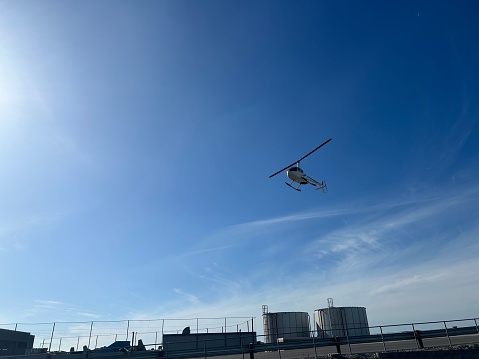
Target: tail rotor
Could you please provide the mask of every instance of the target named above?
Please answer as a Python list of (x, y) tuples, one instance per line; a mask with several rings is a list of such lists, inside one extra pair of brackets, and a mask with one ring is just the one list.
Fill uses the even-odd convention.
[(323, 192), (324, 193), (328, 191), (327, 185), (325, 181), (323, 180), (319, 185), (317, 189), (316, 187), (316, 190), (320, 190), (320, 188)]

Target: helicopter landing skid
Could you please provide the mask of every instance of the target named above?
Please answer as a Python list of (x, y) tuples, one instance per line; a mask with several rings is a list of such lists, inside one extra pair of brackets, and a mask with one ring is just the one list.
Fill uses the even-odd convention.
[(295, 190), (299, 191), (300, 192), (302, 191), (300, 190), (298, 186), (298, 188), (294, 187), (290, 184), (286, 182), (284, 183)]

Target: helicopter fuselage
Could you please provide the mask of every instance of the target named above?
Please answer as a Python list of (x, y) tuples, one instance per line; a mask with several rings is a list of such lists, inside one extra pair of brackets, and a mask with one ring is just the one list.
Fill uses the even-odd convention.
[(301, 168), (297, 167), (292, 167), (287, 170), (287, 174), (288, 178), (295, 182), (302, 184), (306, 184), (309, 182), (304, 178), (305, 174), (304, 172)]

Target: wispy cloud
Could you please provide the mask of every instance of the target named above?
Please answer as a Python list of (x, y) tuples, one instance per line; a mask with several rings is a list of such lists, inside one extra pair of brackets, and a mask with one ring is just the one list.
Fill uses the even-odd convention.
[(178, 288), (176, 288), (175, 287), (174, 292), (181, 297), (185, 298), (186, 300), (189, 304), (194, 306), (199, 304), (199, 300), (197, 296), (189, 293), (187, 293), (182, 290)]
[[(345, 217), (361, 215), (364, 216), (368, 215), (374, 217), (379, 213), (385, 216), (393, 210), (399, 213), (388, 215), (388, 221), (384, 221), (384, 227), (387, 228), (404, 225), (411, 222), (417, 222), (424, 218), (442, 212), (446, 209), (469, 202), (475, 202), (479, 193), (479, 186), (471, 186), (466, 189), (458, 193), (450, 189), (430, 193), (426, 192), (411, 197), (385, 201), (381, 198), (376, 201), (382, 201), (367, 205), (359, 203), (351, 203), (346, 207), (342, 207), (325, 210), (311, 210), (294, 214), (261, 220), (238, 224), (223, 228), (216, 232), (213, 237), (236, 236), (257, 236), (266, 231), (282, 231), (285, 226), (297, 225), (299, 223), (314, 220), (330, 219), (336, 217)], [(370, 219), (366, 217), (365, 221)]]
[[(260, 317), (261, 304), (269, 304), (272, 310), (304, 310), (309, 311), (325, 306), (327, 297), (336, 297), (339, 305), (365, 305), (374, 321), (401, 322), (401, 318), (391, 309), (398, 306), (407, 313), (407, 306), (413, 306), (417, 298), (430, 299), (431, 303), (424, 312), (414, 311), (415, 320), (440, 318), (445, 302), (454, 300), (452, 293), (456, 291), (464, 293), (462, 286), (472, 287), (479, 285), (475, 275), (479, 270), (475, 255), (479, 249), (477, 238), (479, 227), (472, 224), (461, 225), (461, 212), (479, 210), (479, 188), (475, 184), (459, 189), (443, 189), (438, 193), (431, 192), (417, 193), (409, 198), (376, 203), (367, 207), (353, 204), (328, 211), (312, 211), (245, 223), (223, 228), (207, 239), (206, 243), (210, 245), (221, 239), (235, 240), (237, 245), (247, 246), (261, 236), (270, 235), (274, 242), (265, 240), (260, 252), (271, 256), (271, 261), (277, 265), (262, 267), (258, 262), (251, 271), (244, 268), (243, 277), (221, 272), (225, 269), (211, 265), (207, 273), (208, 279), (224, 290), (213, 304), (203, 301), (200, 294), (191, 294), (197, 304), (191, 308), (177, 308), (174, 315), (228, 315), (254, 313)], [(478, 308), (468, 296), (460, 300), (464, 303), (462, 314)], [(299, 240), (291, 244), (292, 233), (301, 232)], [(231, 248), (225, 246), (221, 248), (226, 256)], [(261, 257), (252, 253), (254, 260), (258, 261)], [(448, 293), (442, 293), (446, 284), (449, 288)], [(280, 270), (286, 264), (287, 272)], [(297, 306), (300, 297), (301, 308)], [(465, 269), (470, 275), (465, 276)]]
[(94, 312), (81, 307), (76, 304), (62, 302), (57, 300), (50, 300), (38, 299), (33, 302), (30, 308), (20, 315), (27, 320), (30, 318), (49, 318), (49, 321), (69, 321), (76, 320), (78, 321), (96, 319), (102, 318), (100, 314)]
[(38, 308), (40, 308), (51, 309), (60, 307), (65, 306), (65, 303), (59, 302), (60, 301), (46, 300), (36, 300), (35, 302), (36, 304), (34, 305)]
[(60, 220), (71, 213), (71, 210), (38, 214), (26, 216), (20, 218), (7, 219), (4, 219), (0, 225), (0, 244), (3, 243), (4, 250), (12, 246), (17, 249), (27, 249), (27, 244), (26, 237), (35, 232), (41, 231), (46, 227)]
[(229, 249), (233, 247), (233, 245), (229, 245), (225, 246), (221, 246), (210, 248), (199, 249), (199, 250), (187, 252), (183, 253), (175, 258), (175, 260), (179, 260), (185, 257), (195, 256), (203, 254), (210, 252), (225, 250)]
[(427, 282), (439, 280), (445, 276), (439, 274), (430, 276), (418, 275), (415, 274), (411, 277), (398, 280), (393, 283), (384, 285), (376, 289), (374, 289), (369, 293), (372, 295), (382, 294), (389, 293), (398, 292), (408, 287), (416, 287), (423, 284)]

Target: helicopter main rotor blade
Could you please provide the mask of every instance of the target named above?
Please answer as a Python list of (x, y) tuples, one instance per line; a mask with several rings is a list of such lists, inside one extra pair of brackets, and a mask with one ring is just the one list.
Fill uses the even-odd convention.
[(291, 167), (295, 164), (298, 163), (304, 159), (326, 144), (332, 140), (332, 138), (329, 139), (323, 143), (307, 154), (296, 161), (280, 170), (273, 174), (268, 177), (270, 178), (278, 174)]
[(310, 155), (320, 148), (325, 145), (333, 139), (331, 138), (329, 139), (323, 143), (307, 154), (301, 158), (297, 161), (295, 162), (299, 162), (302, 161), (302, 160)]
[(298, 162), (293, 162), (293, 163), (287, 166), (273, 174), (268, 177), (270, 178), (278, 174), (291, 167)]

